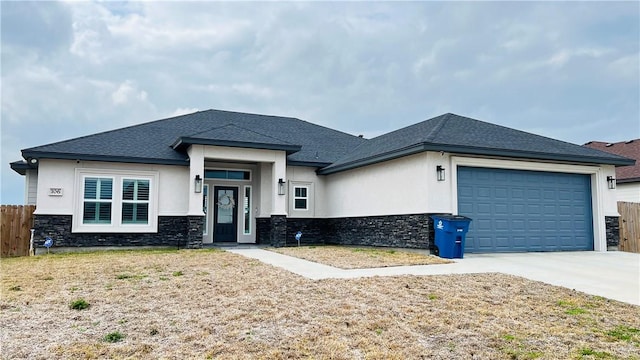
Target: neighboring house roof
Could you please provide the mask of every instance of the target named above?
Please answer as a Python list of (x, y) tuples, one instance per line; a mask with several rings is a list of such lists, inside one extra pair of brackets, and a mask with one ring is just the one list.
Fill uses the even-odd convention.
[(320, 174), (329, 174), (379, 162), (428, 150), (433, 151), (444, 151), (454, 153), (497, 156), (599, 164), (630, 165), (632, 160), (616, 155), (545, 137), (449, 113), (374, 138), (366, 142), (334, 163), (320, 170)]
[(616, 179), (618, 183), (636, 182), (640, 182), (640, 139), (634, 139), (632, 140), (614, 143), (609, 143), (596, 141), (592, 141), (583, 145), (586, 147), (596, 149), (615, 154), (636, 160), (635, 165), (622, 166), (616, 168)]
[[(320, 167), (319, 174), (329, 174), (375, 163), (423, 151), (444, 151), (453, 153), (498, 156), (598, 164), (631, 165), (634, 161), (620, 156), (452, 114), (445, 114), (369, 140), (310, 123), (296, 118), (252, 114), (215, 110), (207, 110), (45, 145), (22, 150), (23, 157), (27, 160), (45, 158), (179, 165), (189, 165), (186, 149), (193, 144), (213, 145), (286, 151), (288, 164)], [(33, 165), (26, 162), (15, 162), (10, 165), (16, 171), (22, 174)]]
[(181, 165), (188, 165), (188, 157), (184, 148), (191, 144), (199, 144), (244, 147), (287, 151), (289, 164), (302, 164), (320, 167), (325, 166), (335, 161), (366, 140), (361, 138), (294, 118), (253, 114), (215, 110), (207, 110), (82, 137), (23, 150), (22, 154), (25, 159), (34, 158), (50, 158)]

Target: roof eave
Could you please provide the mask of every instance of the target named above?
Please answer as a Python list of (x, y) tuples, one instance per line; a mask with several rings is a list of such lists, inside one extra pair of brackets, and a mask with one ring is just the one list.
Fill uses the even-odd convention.
[(414, 154), (426, 151), (424, 144), (419, 144), (412, 146), (373, 157), (358, 160), (335, 166), (318, 170), (317, 173), (321, 175), (327, 175), (373, 164), (379, 163)]
[(287, 164), (289, 166), (294, 166), (309, 167), (322, 168), (330, 165), (332, 163), (326, 162), (322, 162), (302, 161), (294, 161), (296, 160), (290, 161), (288, 159)]
[(382, 162), (417, 153), (424, 151), (440, 151), (465, 154), (508, 157), (571, 162), (595, 164), (606, 164), (618, 166), (625, 166), (635, 164), (635, 160), (629, 159), (616, 159), (597, 157), (591, 157), (572, 155), (562, 155), (543, 153), (537, 153), (526, 151), (495, 149), (432, 143), (421, 143), (409, 147), (372, 157), (351, 162), (328, 168), (320, 169), (317, 174), (326, 175)]
[(640, 177), (637, 177), (633, 178), (628, 178), (622, 179), (618, 178), (616, 181), (617, 184), (621, 184), (630, 183), (640, 182)]
[(191, 145), (203, 145), (218, 146), (231, 147), (246, 148), (284, 151), (289, 155), (300, 151), (302, 147), (298, 145), (272, 144), (266, 143), (244, 142), (223, 140), (211, 139), (204, 139), (185, 137), (179, 137), (171, 147), (176, 150), (184, 150)]
[(26, 175), (26, 170), (36, 169), (37, 167), (36, 165), (28, 164), (30, 163), (21, 160), (20, 161), (16, 161), (11, 163), (10, 164), (11, 169), (15, 171), (17, 173), (23, 176)]
[(70, 160), (93, 161), (113, 162), (132, 163), (167, 165), (180, 165), (185, 166), (189, 165), (189, 161), (187, 157), (183, 159), (144, 158), (138, 157), (116, 156), (108, 155), (86, 154), (65, 153), (47, 152), (22, 150), (22, 154), (25, 159), (29, 159), (33, 158), (38, 159), (53, 159)]

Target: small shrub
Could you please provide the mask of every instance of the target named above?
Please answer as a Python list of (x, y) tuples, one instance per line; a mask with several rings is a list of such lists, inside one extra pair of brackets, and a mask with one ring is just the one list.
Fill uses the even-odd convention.
[(90, 305), (87, 301), (81, 298), (80, 298), (71, 302), (69, 306), (71, 309), (80, 310), (87, 309)]
[(15, 285), (8, 288), (10, 289), (8, 290), (13, 291), (22, 291), (21, 286), (17, 285)]
[(121, 341), (124, 337), (124, 335), (118, 331), (116, 331), (114, 332), (108, 333), (108, 334), (104, 336), (103, 340), (106, 342), (113, 343)]
[(159, 333), (158, 329), (154, 328), (152, 328), (150, 332), (150, 335), (153, 336), (158, 335)]

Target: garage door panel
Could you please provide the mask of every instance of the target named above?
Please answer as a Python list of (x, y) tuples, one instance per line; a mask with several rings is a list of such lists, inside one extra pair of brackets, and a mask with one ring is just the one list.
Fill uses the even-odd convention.
[(473, 221), (467, 237), (465, 252), (511, 252), (534, 251), (593, 250), (593, 242), (590, 179), (589, 175), (498, 169), (458, 167), (458, 214), (470, 217)]

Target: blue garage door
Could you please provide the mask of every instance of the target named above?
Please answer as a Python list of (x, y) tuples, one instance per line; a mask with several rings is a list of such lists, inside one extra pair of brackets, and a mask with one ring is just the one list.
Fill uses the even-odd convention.
[(466, 238), (465, 252), (481, 253), (500, 252), (558, 251), (593, 250), (593, 242), (590, 175), (467, 167), (458, 167), (458, 214), (472, 218), (471, 227)]

